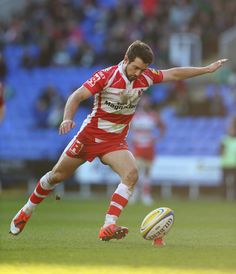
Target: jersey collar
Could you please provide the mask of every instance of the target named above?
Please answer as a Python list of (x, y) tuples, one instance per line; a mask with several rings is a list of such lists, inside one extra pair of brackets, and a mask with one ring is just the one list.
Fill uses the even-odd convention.
[(127, 65), (123, 62), (125, 61), (123, 59), (118, 65), (118, 69), (120, 73), (124, 80), (125, 80), (126, 84), (130, 84), (130, 82), (127, 77), (125, 71)]

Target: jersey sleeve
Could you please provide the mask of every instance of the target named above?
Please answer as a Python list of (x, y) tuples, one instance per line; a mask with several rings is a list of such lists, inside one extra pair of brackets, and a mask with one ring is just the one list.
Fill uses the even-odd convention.
[(159, 83), (163, 81), (163, 74), (161, 70), (152, 68), (148, 68), (150, 69), (146, 70), (146, 74), (152, 79), (153, 83), (154, 84), (155, 84)]
[(106, 80), (106, 74), (101, 70), (96, 72), (95, 72), (92, 77), (85, 82), (83, 84), (84, 88), (85, 87), (93, 94), (100, 93), (98, 92), (102, 91), (105, 86)]

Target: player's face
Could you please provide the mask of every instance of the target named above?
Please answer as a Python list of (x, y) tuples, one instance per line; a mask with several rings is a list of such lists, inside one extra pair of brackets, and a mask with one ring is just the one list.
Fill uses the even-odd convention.
[(137, 79), (147, 68), (149, 64), (145, 64), (140, 58), (136, 57), (134, 61), (130, 62), (126, 56), (125, 61), (126, 65), (127, 64), (125, 72), (126, 72), (126, 75), (129, 81), (133, 81)]

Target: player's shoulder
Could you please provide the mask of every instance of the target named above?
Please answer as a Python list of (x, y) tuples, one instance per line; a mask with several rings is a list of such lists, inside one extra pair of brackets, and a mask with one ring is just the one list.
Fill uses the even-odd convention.
[(160, 77), (162, 73), (160, 69), (152, 68), (147, 68), (144, 72), (144, 74), (150, 77), (151, 78), (156, 77), (154, 76), (159, 76), (160, 74)]
[(118, 65), (113, 65), (115, 66), (111, 66), (100, 70), (95, 73), (97, 73), (102, 77), (108, 78), (106, 77), (110, 78), (109, 76), (113, 75), (117, 70), (118, 69)]

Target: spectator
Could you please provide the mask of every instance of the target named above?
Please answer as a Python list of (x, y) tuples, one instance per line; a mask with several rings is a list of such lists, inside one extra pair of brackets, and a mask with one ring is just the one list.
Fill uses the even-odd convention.
[(144, 15), (148, 17), (151, 16), (155, 16), (155, 13), (160, 4), (159, 2), (161, 1), (157, 0), (140, 0), (140, 5), (142, 9), (144, 14), (146, 14)]
[(57, 66), (69, 66), (71, 63), (71, 57), (68, 51), (67, 52), (65, 41), (60, 41), (56, 43), (56, 48), (54, 53), (52, 57), (52, 65)]
[(81, 44), (78, 48), (76, 53), (73, 59), (74, 59), (75, 64), (85, 67), (90, 67), (94, 65), (95, 63), (95, 57), (96, 59), (95, 53), (90, 44), (86, 43), (81, 43)]
[(36, 102), (34, 113), (35, 113), (35, 118), (37, 127), (42, 128), (57, 128), (58, 126), (61, 122), (63, 114), (64, 106), (64, 100), (60, 94), (58, 92), (54, 86), (49, 86), (44, 89), (42, 93)]
[(41, 45), (40, 46), (39, 54), (38, 59), (38, 66), (42, 67), (46, 67), (51, 65), (53, 56), (55, 49), (55, 41), (52, 40), (54, 39), (50, 39), (46, 41), (43, 41)]
[(32, 69), (36, 64), (35, 65), (35, 60), (33, 56), (32, 57), (28, 50), (25, 50), (23, 54), (21, 59), (21, 63), (22, 67), (28, 69)]

